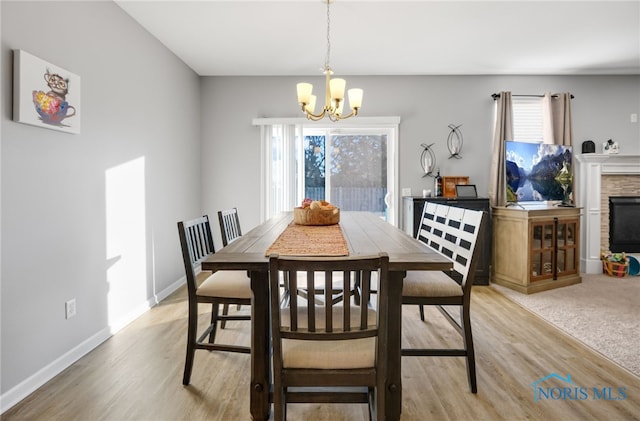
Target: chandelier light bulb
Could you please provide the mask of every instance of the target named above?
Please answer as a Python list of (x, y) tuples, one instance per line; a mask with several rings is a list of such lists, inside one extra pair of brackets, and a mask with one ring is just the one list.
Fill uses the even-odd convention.
[(315, 112), (315, 108), (317, 97), (314, 95), (312, 95), (311, 94), (309, 103), (306, 105), (305, 110), (308, 113), (314, 114)]
[(353, 88), (348, 90), (348, 95), (350, 107), (354, 110), (356, 110), (360, 108), (362, 104), (363, 94), (363, 90), (359, 88)]
[(344, 95), (346, 84), (346, 80), (339, 78), (335, 78), (330, 80), (330, 90), (331, 98), (335, 100), (340, 100), (344, 99)]
[(312, 95), (313, 85), (309, 83), (298, 83), (297, 86), (297, 90), (298, 102), (301, 104), (309, 104)]
[(344, 105), (344, 101), (340, 101), (337, 106), (335, 112), (335, 113), (337, 116), (341, 116), (343, 112)]

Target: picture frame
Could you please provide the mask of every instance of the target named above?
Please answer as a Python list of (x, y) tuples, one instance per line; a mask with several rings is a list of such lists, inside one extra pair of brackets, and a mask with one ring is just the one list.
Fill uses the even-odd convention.
[(457, 184), (455, 187), (456, 193), (456, 197), (459, 198), (477, 198), (477, 189), (475, 184)]
[(464, 185), (469, 184), (469, 176), (443, 176), (443, 196), (445, 197), (452, 198), (456, 197), (456, 185)]
[(48, 62), (22, 50), (14, 50), (13, 55), (14, 64), (13, 109), (13, 120), (17, 122), (44, 128), (76, 134), (80, 134), (80, 119), (81, 113), (80, 96), (80, 77), (74, 73)]
[(618, 142), (616, 142), (611, 139), (609, 139), (609, 140), (603, 143), (602, 146), (602, 153), (605, 154), (618, 154), (619, 152), (619, 147)]

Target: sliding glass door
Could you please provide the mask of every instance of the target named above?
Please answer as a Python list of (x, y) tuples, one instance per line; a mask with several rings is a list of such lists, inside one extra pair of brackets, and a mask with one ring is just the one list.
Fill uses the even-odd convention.
[(394, 193), (397, 189), (397, 124), (336, 127), (317, 124), (264, 124), (262, 128), (263, 147), (262, 216), (264, 220), (282, 211), (290, 211), (307, 197), (316, 200), (326, 200), (346, 211), (368, 211), (376, 214), (397, 226), (398, 200)]
[(385, 197), (389, 191), (388, 186), (389, 181), (387, 157), (388, 145), (388, 134), (375, 130), (352, 129), (336, 131), (328, 130), (309, 129), (304, 131), (303, 147), (304, 151), (304, 196), (316, 200), (327, 200), (346, 211), (369, 211), (385, 218), (388, 212)]

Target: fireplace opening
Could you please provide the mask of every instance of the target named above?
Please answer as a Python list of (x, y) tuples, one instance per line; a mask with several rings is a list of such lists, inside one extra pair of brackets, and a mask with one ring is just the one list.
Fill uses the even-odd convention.
[(609, 198), (609, 242), (610, 251), (615, 252), (619, 252), (636, 253), (640, 252), (640, 196), (613, 196)]

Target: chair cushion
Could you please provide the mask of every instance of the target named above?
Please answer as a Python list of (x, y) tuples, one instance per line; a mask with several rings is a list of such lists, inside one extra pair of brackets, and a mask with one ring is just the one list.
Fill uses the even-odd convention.
[(402, 295), (416, 297), (440, 297), (463, 296), (463, 287), (441, 271), (408, 271), (404, 281)]
[[(282, 347), (284, 368), (337, 369), (370, 368), (375, 366), (376, 344), (376, 337), (355, 339), (323, 341), (283, 339)], [(343, 327), (343, 305), (334, 306), (333, 331), (341, 331)], [(306, 306), (300, 306), (298, 310), (298, 324), (299, 330), (307, 329), (307, 314), (308, 310)], [(322, 331), (325, 324), (325, 311), (323, 307), (316, 307), (316, 331)], [(360, 307), (351, 305), (351, 326), (359, 326), (360, 320)], [(377, 314), (374, 309), (367, 308), (368, 326), (375, 329)], [(281, 313), (281, 324), (286, 327), (290, 325), (289, 308), (282, 308)]]
[(334, 369), (370, 368), (375, 366), (376, 342), (376, 337), (334, 341), (308, 341), (284, 339), (282, 344), (283, 360), (283, 367), (288, 368)]
[(207, 278), (197, 289), (197, 295), (201, 296), (229, 298), (250, 299), (252, 295), (251, 290), (251, 281), (246, 271), (222, 270), (214, 273)]

